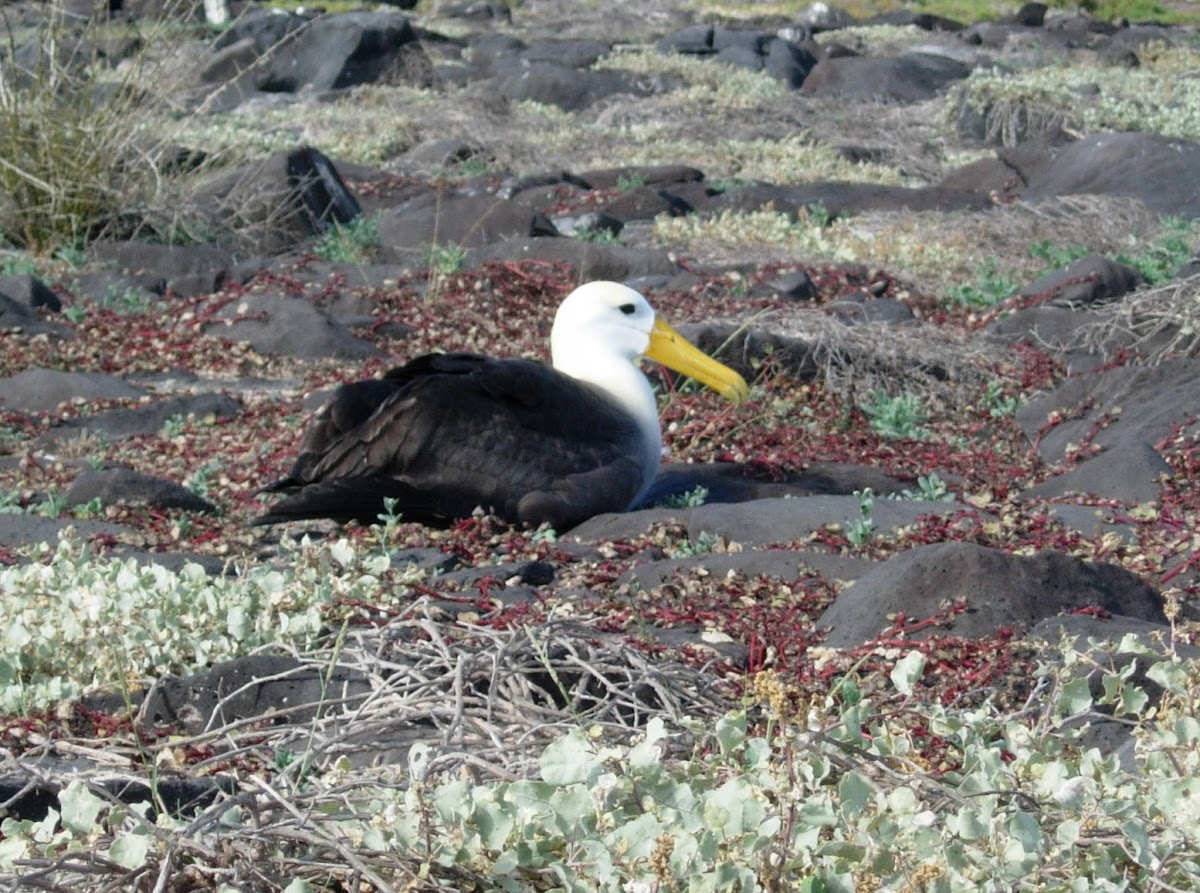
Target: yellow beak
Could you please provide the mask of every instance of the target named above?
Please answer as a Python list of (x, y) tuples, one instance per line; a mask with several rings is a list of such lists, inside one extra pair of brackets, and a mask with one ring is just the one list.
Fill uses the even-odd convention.
[(708, 386), (735, 403), (740, 402), (749, 396), (749, 387), (741, 375), (700, 351), (660, 317), (656, 317), (645, 356), (680, 373), (691, 377)]

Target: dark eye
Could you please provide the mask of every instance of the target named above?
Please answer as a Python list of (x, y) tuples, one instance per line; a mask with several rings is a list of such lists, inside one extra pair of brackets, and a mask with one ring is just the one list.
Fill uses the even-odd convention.
[(627, 304), (620, 305), (618, 309), (625, 315), (633, 315), (636, 311), (636, 306), (632, 303), (625, 303)]

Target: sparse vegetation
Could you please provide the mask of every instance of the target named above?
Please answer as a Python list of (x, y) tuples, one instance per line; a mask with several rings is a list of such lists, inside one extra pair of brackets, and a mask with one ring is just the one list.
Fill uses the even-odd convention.
[(895, 396), (890, 395), (886, 390), (880, 389), (867, 401), (860, 404), (860, 408), (867, 415), (872, 429), (887, 439), (919, 439), (927, 435), (922, 426), (924, 420), (924, 412), (920, 399), (916, 394), (905, 392)]
[[(23, 65), (7, 67), (0, 80), (0, 190), (10, 202), (0, 226), (5, 241), (36, 254), (48, 254), (112, 230), (130, 207), (152, 202), (164, 176), (158, 165), (142, 83), (153, 79), (149, 55), (145, 51), (135, 54), (131, 63), (113, 73), (99, 55), (99, 48), (114, 42), (96, 26), (80, 40), (69, 14), (56, 6), (23, 47), (34, 49)], [(10, 56), (17, 57), (17, 31), (0, 23)], [(157, 37), (152, 23), (138, 39), (151, 44)]]
[(201, 497), (206, 499), (210, 497), (213, 476), (222, 470), (225, 464), (223, 459), (219, 456), (208, 460), (191, 474), (185, 483), (186, 487)]
[(626, 175), (622, 175), (617, 179), (616, 188), (623, 192), (633, 190), (646, 184), (645, 178), (639, 173), (635, 173)]
[(1167, 218), (1162, 222), (1163, 232), (1153, 243), (1132, 254), (1119, 254), (1116, 259), (1137, 269), (1151, 286), (1159, 285), (1173, 278), (1185, 264), (1196, 257), (1197, 229), (1195, 221), (1176, 218)]
[(668, 497), (660, 502), (664, 507), (673, 508), (692, 508), (704, 505), (709, 494), (709, 489), (699, 484), (694, 488)]
[(1011, 416), (1015, 413), (1020, 404), (1020, 398), (1015, 395), (1005, 395), (1004, 387), (999, 381), (993, 381), (988, 383), (984, 396), (984, 404), (990, 417), (999, 419)]
[(99, 303), (101, 307), (125, 313), (144, 313), (148, 308), (150, 301), (149, 296), (139, 288), (110, 285)]
[(455, 165), (456, 175), (466, 178), (472, 178), (481, 176), (487, 173), (489, 166), (487, 161), (483, 158), (477, 156), (473, 156), (459, 160)]
[(379, 239), (377, 222), (375, 218), (368, 215), (361, 215), (346, 224), (334, 223), (329, 230), (315, 245), (314, 253), (327, 262), (352, 263), (362, 263), (370, 259), (372, 251), (377, 248)]
[(444, 243), (428, 245), (422, 262), (436, 276), (448, 276), (462, 271), (467, 257), (467, 248), (453, 243)]
[(914, 491), (910, 489), (903, 490), (897, 498), (933, 502), (946, 502), (953, 501), (954, 497), (949, 491), (946, 483), (936, 473), (918, 476), (918, 489)]
[(854, 495), (858, 501), (858, 516), (847, 523), (846, 538), (854, 547), (861, 549), (870, 543), (874, 535), (877, 526), (871, 516), (874, 505), (874, 495), (870, 487), (860, 491), (855, 491)]
[(37, 262), (32, 255), (24, 252), (5, 252), (3, 263), (0, 267), (0, 275), (32, 275), (38, 272)]
[(1045, 263), (1048, 270), (1056, 270), (1066, 267), (1071, 263), (1089, 253), (1087, 248), (1080, 246), (1065, 246), (1053, 244), (1046, 238), (1031, 245), (1029, 251), (1031, 256)]
[[(71, 782), (45, 822), (4, 820), (0, 870), (57, 863), (59, 879), (115, 877), (122, 871), (171, 878), (176, 845), (195, 847), (187, 864), (206, 872), (211, 852), (220, 851), (223, 876), (236, 881), (258, 868), (262, 851), (286, 845), (294, 861), (291, 873), (268, 888), (275, 893), (310, 893), (333, 880), (368, 878), (381, 890), (419, 876), (418, 890), (469, 883), (513, 891), (555, 886), (582, 891), (613, 891), (683, 885), (699, 893), (764, 884), (811, 893), (842, 889), (911, 890), (914, 877), (949, 893), (966, 893), (995, 882), (1050, 890), (1081, 881), (1091, 889), (1192, 889), (1200, 880), (1200, 845), (1192, 833), (1197, 676), (1193, 665), (1170, 661), (1131, 640), (1107, 646), (1112, 657), (1138, 655), (1150, 664), (1149, 679), (1166, 690), (1159, 704), (1127, 672), (1101, 668), (1095, 696), (1082, 672), (1090, 660), (1067, 643), (1051, 646), (1031, 681), (1031, 697), (1012, 706), (915, 705), (931, 660), (920, 650), (899, 651), (890, 662), (887, 686), (867, 695), (852, 672), (811, 700), (771, 669), (756, 674), (744, 708), (730, 711), (712, 724), (653, 717), (629, 743), (600, 741), (585, 726), (568, 727), (542, 749), (529, 778), (498, 780), (459, 776), (424, 743), (411, 748), (405, 770), (362, 769), (279, 746), (271, 750), (275, 776), (252, 811), (219, 803), (195, 817), (145, 819), (146, 809), (116, 804), (81, 778)], [(1134, 732), (1138, 757), (1133, 771), (1084, 744), (1085, 722), (1115, 713)], [(955, 754), (952, 764), (933, 768), (918, 758), (922, 737), (932, 733), (946, 740)]]
[(578, 230), (573, 233), (573, 237), (585, 241), (601, 244), (620, 244), (620, 238), (618, 234), (610, 229), (602, 227)]
[(686, 558), (707, 555), (719, 549), (723, 542), (720, 536), (707, 531), (702, 531), (693, 538), (681, 540), (670, 553), (672, 558)]
[(997, 261), (993, 258), (987, 258), (979, 268), (974, 283), (960, 285), (951, 290), (949, 300), (958, 306), (974, 308), (990, 308), (1012, 296), (1016, 291), (1017, 285), (1012, 279), (999, 270)]
[[(990, 138), (1009, 146), (1028, 139), (1044, 131), (1061, 127), (1084, 133), (1108, 131), (1145, 131), (1194, 140), (1200, 137), (1200, 86), (1194, 79), (1177, 77), (1176, 71), (1194, 69), (1200, 61), (1200, 48), (1175, 47), (1161, 53), (1146, 53), (1142, 66), (1133, 70), (1100, 65), (1042, 66), (1018, 72), (978, 69), (965, 81), (966, 99), (971, 107), (985, 116), (985, 129)], [(959, 113), (959, 98), (956, 93), (946, 104), (946, 116), (954, 119)], [(1082, 102), (1078, 88), (1085, 83), (1099, 87), (1095, 94)]]

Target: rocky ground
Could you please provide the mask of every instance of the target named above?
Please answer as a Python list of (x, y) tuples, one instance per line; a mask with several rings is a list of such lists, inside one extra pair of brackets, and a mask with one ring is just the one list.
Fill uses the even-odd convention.
[[(43, 811), (66, 761), (114, 754), (126, 775), (165, 758), (185, 800), (272, 767), (272, 755), (317, 740), (317, 760), (401, 761), (411, 741), (436, 741), (445, 754), (519, 775), (568, 715), (587, 715), (619, 737), (653, 711), (711, 718), (747, 696), (747, 679), (769, 667), (803, 694), (852, 673), (868, 691), (910, 647), (929, 656), (920, 696), (944, 703), (1023, 698), (1036, 641), (1070, 635), (1188, 645), (1199, 613), (1195, 529), (1200, 516), (1195, 254), (1200, 175), (1195, 28), (1106, 22), (1031, 5), (999, 22), (963, 23), (901, 12), (870, 23), (833, 9), (786, 15), (736, 15), (673, 3), (567, 4), (530, 0), (513, 8), (480, 3), (311, 17), (246, 10), (215, 38), (189, 25), (140, 85), (158, 116), (153, 164), (175, 166), (171, 189), (95, 225), (83, 250), (39, 259), (13, 251), (0, 278), (0, 562), (18, 569), (69, 527), (96, 557), (202, 568), (215, 578), (304, 564), (293, 542), (305, 536), (389, 556), (370, 590), (333, 587), (316, 636), (215, 663), (198, 653), (79, 679), (88, 697), (71, 707), (40, 705), (2, 723), (12, 810)], [(286, 470), (305, 420), (332, 388), (436, 348), (544, 358), (552, 309), (578, 281), (627, 280), (695, 340), (753, 380), (752, 400), (735, 408), (656, 371), (668, 459), (652, 506), (559, 531), (513, 529), (481, 516), (438, 531), (392, 518), (379, 527), (249, 527), (265, 504), (257, 489)], [(70, 675), (23, 654), (23, 682)], [(398, 667), (425, 678), (418, 697)], [(343, 703), (329, 705), (331, 671)], [(1110, 729), (1104, 747), (1128, 746)]]

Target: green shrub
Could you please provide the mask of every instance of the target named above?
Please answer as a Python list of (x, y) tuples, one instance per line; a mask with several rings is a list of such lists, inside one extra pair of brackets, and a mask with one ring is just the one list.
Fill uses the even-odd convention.
[(238, 656), (271, 641), (302, 647), (314, 640), (321, 628), (323, 614), (338, 593), (356, 591), (359, 598), (374, 598), (381, 558), (361, 563), (345, 542), (298, 553), (294, 567), (282, 571), (263, 564), (235, 577), (211, 576), (194, 563), (175, 573), (157, 565), (96, 558), (67, 538), (56, 547), (41, 546), (27, 564), (0, 568), (0, 631), (7, 646), (0, 656), (0, 714), (9, 715), (44, 709), (96, 688), (120, 689), (163, 674), (191, 672), (219, 659)]
[(974, 283), (959, 285), (952, 289), (949, 296), (950, 302), (957, 306), (976, 308), (990, 308), (1012, 296), (1018, 290), (1015, 281), (1007, 275), (1000, 272), (996, 259), (988, 258), (978, 270)]
[[(346, 888), (641, 893), (645, 891), (796, 891), (800, 893), (966, 893), (1022, 890), (1060, 893), (1195, 890), (1200, 883), (1200, 722), (1196, 718), (1200, 679), (1197, 662), (1160, 656), (1131, 636), (1119, 643), (1053, 644), (1030, 680), (1031, 696), (1015, 706), (923, 703), (914, 698), (934, 660), (918, 650), (896, 651), (883, 687), (866, 696), (850, 675), (831, 681), (827, 694), (809, 699), (769, 669), (754, 675), (744, 709), (728, 713), (711, 727), (652, 717), (632, 743), (609, 743), (592, 727), (568, 727), (546, 748), (529, 777), (499, 779), (447, 768), (445, 749), (418, 742), (409, 752), (406, 768), (355, 768), (344, 758), (321, 766), (297, 757), (273, 782), (243, 779), (246, 794), (217, 803), (193, 820), (160, 815), (147, 821), (144, 808), (124, 806), (78, 779), (67, 786), (45, 820), (0, 823), (0, 881), (40, 864), (47, 889), (110, 890), (125, 870), (170, 882), (219, 872), (227, 888), (299, 893)], [(1116, 712), (1136, 742), (1130, 767), (1086, 743), (1087, 726)], [(935, 737), (953, 754), (948, 764), (930, 766), (922, 750)], [(1132, 677), (1135, 664), (1134, 655), (1163, 694), (1157, 704)], [(698, 737), (698, 747), (681, 754), (677, 739)]]
[(871, 512), (874, 506), (874, 496), (871, 487), (853, 492), (858, 500), (858, 517), (847, 524), (846, 536), (850, 543), (857, 548), (862, 548), (869, 544), (875, 533), (876, 525), (871, 516)]
[(319, 258), (328, 262), (359, 263), (366, 261), (374, 249), (378, 247), (378, 226), (375, 218), (364, 215), (360, 215), (346, 224), (335, 223), (325, 235), (316, 243), (314, 251)]
[(1130, 254), (1119, 254), (1116, 259), (1138, 270), (1152, 286), (1162, 284), (1174, 278), (1179, 268), (1196, 256), (1192, 244), (1196, 229), (1194, 221), (1180, 218), (1166, 218), (1163, 222), (1163, 232), (1157, 240)]
[(1030, 256), (1045, 262), (1048, 272), (1064, 268), (1089, 253), (1088, 248), (1081, 246), (1063, 246), (1054, 244), (1047, 240), (1041, 240), (1032, 244), (1029, 249)]
[(443, 244), (429, 244), (423, 253), (423, 262), (433, 276), (448, 276), (462, 271), (466, 263), (468, 252), (466, 248), (453, 242)]
[(921, 426), (925, 418), (920, 399), (914, 394), (906, 393), (893, 397), (883, 390), (878, 390), (869, 401), (860, 404), (860, 409), (869, 417), (871, 428), (886, 439), (920, 439), (926, 434)]

